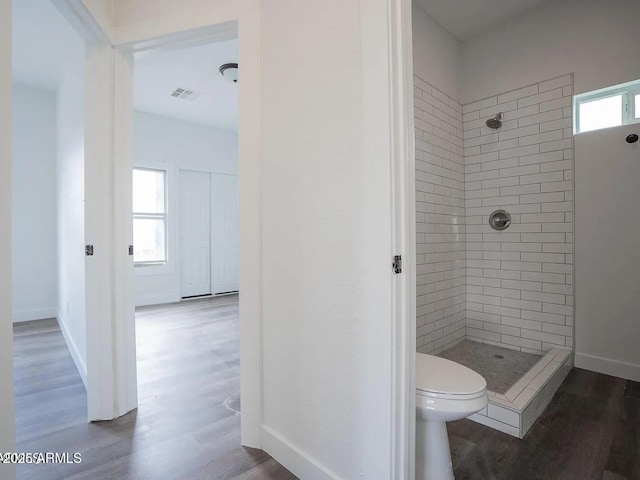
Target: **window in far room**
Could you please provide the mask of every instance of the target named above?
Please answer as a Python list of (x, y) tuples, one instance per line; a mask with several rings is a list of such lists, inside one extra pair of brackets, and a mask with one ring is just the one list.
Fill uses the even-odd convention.
[(167, 260), (166, 189), (166, 172), (161, 170), (142, 168), (133, 168), (133, 229), (134, 251), (134, 262), (136, 266), (165, 264)]

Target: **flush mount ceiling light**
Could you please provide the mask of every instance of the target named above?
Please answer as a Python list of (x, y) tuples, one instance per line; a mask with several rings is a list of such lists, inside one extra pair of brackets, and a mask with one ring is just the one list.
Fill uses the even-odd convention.
[(238, 78), (238, 63), (228, 63), (220, 66), (219, 69), (220, 73), (226, 78), (237, 84)]

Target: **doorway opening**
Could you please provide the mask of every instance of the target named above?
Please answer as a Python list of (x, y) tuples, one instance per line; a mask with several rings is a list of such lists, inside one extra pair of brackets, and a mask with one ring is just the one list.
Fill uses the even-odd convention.
[(188, 47), (146, 51), (134, 56), (133, 216), (135, 281), (135, 306), (157, 305), (195, 298), (235, 293), (239, 290), (238, 275), (239, 228), (238, 189), (238, 125), (237, 84), (222, 76), (218, 67), (228, 63), (237, 63), (238, 47), (237, 39)]
[[(85, 233), (84, 183), (85, 42), (49, 0), (14, 1), (12, 20), (12, 231), (14, 364), (17, 451), (51, 451), (51, 445), (45, 438), (66, 428), (71, 424), (87, 424), (87, 401), (85, 269), (84, 237)], [(27, 466), (20, 466), (17, 474), (29, 477)]]
[[(182, 437), (196, 438), (200, 444), (193, 448), (194, 462), (204, 462), (200, 471), (215, 471), (230, 458), (246, 457), (244, 462), (252, 468), (266, 461), (273, 468), (281, 468), (264, 453), (241, 448), (240, 409), (240, 355), (238, 261), (239, 240), (237, 111), (238, 85), (223, 77), (218, 70), (221, 65), (238, 61), (237, 38), (183, 48), (171, 47), (134, 54), (133, 85), (133, 224), (136, 348), (138, 375), (138, 400), (137, 423), (161, 429), (172, 428)], [(167, 426), (167, 420), (180, 411), (181, 425)]]

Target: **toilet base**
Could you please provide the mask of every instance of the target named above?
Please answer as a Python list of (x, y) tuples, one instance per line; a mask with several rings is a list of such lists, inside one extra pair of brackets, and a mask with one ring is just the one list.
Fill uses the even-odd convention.
[(418, 420), (416, 427), (416, 480), (454, 480), (453, 470), (447, 430), (445, 422), (427, 422)]

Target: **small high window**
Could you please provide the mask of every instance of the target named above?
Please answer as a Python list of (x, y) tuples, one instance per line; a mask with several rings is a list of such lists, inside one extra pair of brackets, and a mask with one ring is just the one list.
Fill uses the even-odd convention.
[(575, 133), (580, 133), (636, 123), (640, 123), (640, 80), (574, 96), (574, 103)]
[(166, 172), (161, 170), (133, 168), (133, 223), (134, 265), (146, 265), (163, 264), (167, 262), (166, 243)]

